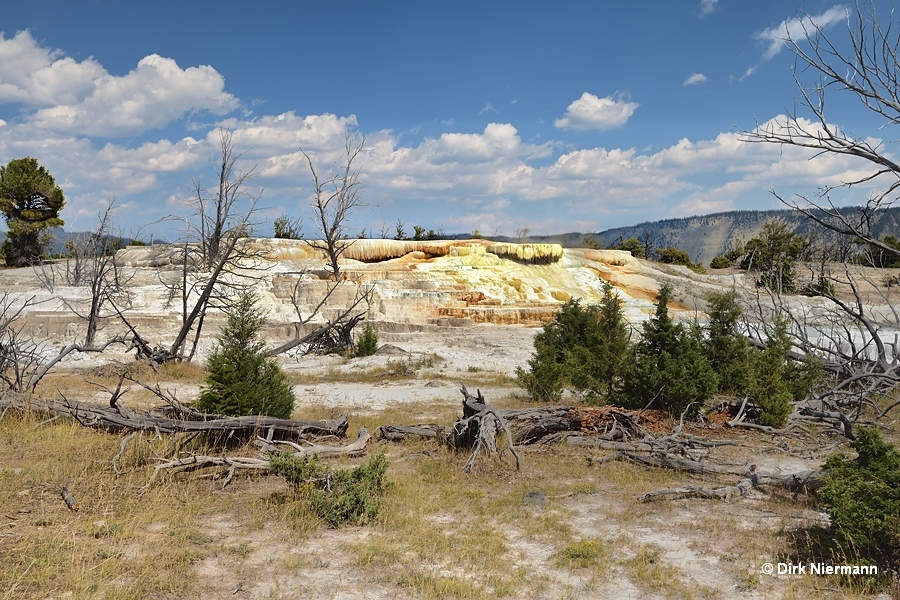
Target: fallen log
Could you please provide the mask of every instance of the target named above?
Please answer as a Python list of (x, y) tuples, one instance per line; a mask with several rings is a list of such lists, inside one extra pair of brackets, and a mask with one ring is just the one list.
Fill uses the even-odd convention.
[[(638, 422), (638, 417), (630, 411), (612, 406), (592, 407), (549, 406), (520, 409), (499, 409), (488, 406), (480, 391), (473, 397), (462, 384), (463, 403), (463, 416), (447, 429), (437, 424), (403, 425), (389, 424), (376, 429), (376, 438), (392, 441), (399, 441), (413, 437), (435, 438), (455, 449), (472, 449), (472, 454), (464, 470), (470, 470), (478, 454), (483, 450), (490, 455), (496, 452), (496, 437), (500, 431), (505, 433), (508, 448), (515, 458), (518, 471), (521, 460), (514, 446), (541, 443), (548, 439), (555, 443), (563, 441), (571, 434), (591, 434), (591, 438), (581, 438), (612, 443), (616, 441), (641, 440), (652, 439)], [(628, 444), (627, 449), (635, 449), (634, 444)], [(584, 445), (594, 443), (585, 441)]]
[(640, 442), (630, 442), (608, 441), (595, 436), (569, 436), (564, 439), (566, 444), (572, 446), (595, 448), (618, 451), (637, 452), (651, 452), (655, 450), (655, 446), (650, 443)]
[(710, 440), (687, 434), (676, 433), (659, 438), (653, 438), (647, 435), (640, 439), (631, 442), (617, 441), (610, 440), (608, 435), (596, 435), (590, 436), (570, 435), (565, 438), (565, 443), (572, 446), (596, 448), (626, 452), (661, 453), (677, 452), (686, 455), (688, 450), (692, 450), (695, 454), (706, 452), (711, 448), (738, 444), (731, 440)]
[(0, 399), (0, 407), (38, 412), (43, 414), (70, 416), (86, 427), (105, 429), (112, 432), (125, 431), (153, 431), (162, 434), (202, 432), (245, 436), (249, 439), (261, 432), (265, 432), (267, 439), (298, 439), (304, 436), (330, 436), (344, 437), (349, 423), (348, 414), (329, 420), (313, 420), (307, 421), (258, 416), (231, 417), (218, 415), (199, 415), (203, 418), (189, 419), (169, 417), (154, 411), (122, 410), (118, 402), (115, 407), (93, 403), (62, 401), (43, 401), (21, 398), (8, 394)]
[(379, 426), (374, 433), (375, 438), (390, 441), (402, 441), (411, 437), (442, 438), (447, 434), (444, 426), (437, 424), (419, 424), (410, 426), (398, 425), (389, 425)]
[(640, 499), (644, 502), (660, 499), (675, 499), (696, 497), (708, 499), (722, 499), (729, 502), (735, 495), (740, 496), (744, 496), (755, 486), (752, 479), (743, 479), (737, 485), (718, 487), (717, 488), (697, 486), (684, 486), (677, 488), (668, 488), (647, 493)]
[[(789, 490), (793, 493), (805, 493), (816, 490), (824, 484), (825, 470), (808, 470), (785, 474), (764, 472), (758, 471), (755, 465), (743, 467), (720, 465), (664, 456), (645, 456), (628, 452), (617, 452), (594, 463), (601, 463), (620, 460), (651, 467), (672, 469), (699, 475), (737, 475), (752, 482), (752, 487), (772, 486)], [(684, 497), (671, 490), (662, 490), (656, 495), (661, 496)], [(698, 497), (721, 498), (718, 492), (708, 494), (704, 493), (693, 494)], [(723, 490), (727, 488), (696, 488), (708, 490)], [(744, 489), (739, 495), (744, 495), (748, 489)], [(733, 495), (734, 490), (730, 490), (728, 498)], [(687, 489), (683, 487), (676, 490)]]
[(258, 437), (256, 442), (258, 447), (264, 452), (280, 452), (280, 446), (286, 446), (295, 450), (289, 454), (298, 457), (315, 455), (321, 458), (328, 458), (338, 456), (358, 456), (364, 454), (368, 442), (372, 437), (365, 427), (360, 427), (357, 440), (349, 445), (340, 447), (312, 444), (305, 446), (286, 440), (277, 440), (271, 441)]
[[(641, 439), (647, 436), (647, 432), (639, 425), (635, 416), (631, 411), (611, 406), (591, 407), (544, 406), (524, 409), (492, 409), (506, 421), (513, 435), (514, 442), (519, 445), (528, 445), (538, 442), (544, 437), (555, 433), (566, 432), (590, 433), (608, 440), (619, 439)], [(464, 402), (464, 417), (468, 417), (483, 411), (487, 408), (484, 399), (478, 391), (478, 396), (470, 396), (463, 385)]]
[(620, 451), (606, 458), (603, 462), (620, 460), (651, 467), (672, 469), (694, 474), (705, 475), (723, 475), (721, 474), (748, 476), (755, 471), (755, 464), (747, 467), (734, 467), (705, 463), (693, 460), (673, 458), (666, 456), (647, 456)]

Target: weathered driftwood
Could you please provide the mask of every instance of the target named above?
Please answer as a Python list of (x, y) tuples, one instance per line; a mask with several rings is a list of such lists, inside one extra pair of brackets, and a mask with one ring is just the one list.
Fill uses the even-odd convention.
[(491, 456), (497, 453), (496, 440), (499, 431), (503, 431), (506, 437), (507, 447), (515, 459), (516, 470), (520, 470), (521, 466), (520, 458), (514, 447), (513, 436), (503, 416), (501, 411), (488, 407), (480, 391), (477, 391), (477, 396), (472, 396), (463, 384), (460, 391), (463, 395), (463, 417), (455, 422), (452, 429), (447, 438), (448, 444), (457, 449), (471, 448), (472, 452), (463, 470), (467, 472), (471, 470), (479, 453), (483, 451)]
[[(138, 491), (138, 495), (143, 495), (152, 485), (162, 471), (190, 471), (214, 466), (229, 467), (223, 486), (227, 486), (232, 480), (237, 469), (244, 469), (259, 472), (268, 472), (272, 466), (267, 456), (250, 457), (192, 455), (187, 457), (168, 460), (157, 465), (147, 483)], [(312, 445), (305, 447), (284, 440), (275, 442), (258, 437), (257, 443), (267, 452), (280, 452), (277, 446), (284, 445), (295, 450), (288, 455), (299, 457), (316, 455), (322, 458), (338, 456), (358, 456), (364, 453), (371, 436), (365, 427), (360, 427), (357, 440), (350, 444), (343, 446)]]
[(446, 436), (446, 428), (438, 424), (419, 424), (406, 426), (402, 425), (391, 425), (379, 426), (376, 430), (374, 435), (377, 439), (381, 439), (389, 441), (401, 441), (411, 437), (442, 438)]
[(619, 460), (659, 468), (667, 468), (700, 475), (737, 475), (743, 477), (737, 485), (714, 488), (698, 486), (683, 486), (676, 488), (668, 488), (646, 494), (641, 498), (645, 501), (660, 498), (672, 499), (677, 498), (692, 497), (729, 499), (735, 495), (744, 495), (752, 488), (759, 488), (763, 486), (771, 486), (786, 489), (794, 493), (814, 491), (823, 485), (826, 470), (806, 470), (788, 474), (772, 473), (758, 471), (755, 465), (743, 467), (720, 465), (664, 456), (647, 456), (625, 452), (617, 452), (596, 462), (602, 463)]
[(215, 415), (203, 415), (203, 419), (174, 418), (163, 414), (166, 409), (146, 411), (134, 409), (124, 411), (118, 402), (115, 407), (93, 403), (62, 401), (42, 401), (8, 394), (0, 399), (0, 407), (33, 411), (54, 415), (70, 416), (85, 426), (113, 431), (153, 431), (161, 434), (203, 432), (252, 436), (260, 432), (272, 439), (297, 439), (303, 436), (330, 436), (343, 437), (350, 422), (347, 413), (331, 420), (316, 420), (306, 421), (257, 416), (231, 417)]

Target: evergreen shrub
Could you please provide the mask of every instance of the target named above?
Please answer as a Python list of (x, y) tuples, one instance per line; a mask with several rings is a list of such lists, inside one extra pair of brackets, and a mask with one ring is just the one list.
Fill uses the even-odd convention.
[(253, 415), (265, 415), (280, 418), (289, 418), (293, 410), (295, 400), (291, 386), (286, 375), (272, 358), (266, 356), (264, 343), (256, 338), (266, 319), (256, 307), (256, 296), (251, 292), (242, 292), (228, 311), (228, 320), (219, 338), (217, 346), (207, 361), (207, 378), (196, 407), (204, 412), (236, 416)]

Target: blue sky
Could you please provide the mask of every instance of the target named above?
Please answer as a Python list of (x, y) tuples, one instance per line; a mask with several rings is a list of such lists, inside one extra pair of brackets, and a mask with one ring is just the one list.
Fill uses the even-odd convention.
[[(368, 144), (360, 162), (365, 207), (354, 214), (353, 231), (392, 229), (397, 220), (449, 232), (514, 233), (523, 227), (540, 234), (600, 230), (652, 220), (728, 210), (780, 208), (770, 191), (809, 193), (861, 168), (848, 159), (809, 159), (809, 153), (740, 142), (738, 132), (780, 117), (793, 108), (799, 95), (792, 77), (793, 58), (780, 41), (803, 9), (840, 43), (846, 35), (847, 6), (823, 1), (651, 0), (641, 2), (431, 1), (259, 2), (158, 0), (152, 3), (97, 0), (31, 0), (5, 4), (0, 17), (0, 162), (33, 155), (55, 175), (69, 201), (62, 214), (69, 230), (90, 230), (103, 203), (116, 197), (118, 226), (124, 231), (175, 237), (176, 223), (161, 218), (186, 215), (194, 177), (212, 185), (219, 128), (230, 129), (245, 170), (256, 166), (253, 191), (261, 193), (258, 234), (267, 235), (276, 216), (305, 217), (304, 235), (316, 237), (309, 215), (310, 179), (301, 146), (324, 172), (340, 159), (346, 131), (365, 135)], [(857, 135), (893, 138), (851, 101), (833, 97), (828, 120)], [(867, 191), (861, 188), (843, 202), (862, 202)]]

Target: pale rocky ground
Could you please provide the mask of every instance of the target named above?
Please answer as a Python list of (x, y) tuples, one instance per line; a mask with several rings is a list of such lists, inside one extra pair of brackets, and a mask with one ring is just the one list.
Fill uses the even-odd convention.
[[(368, 263), (348, 261), (343, 269), (348, 279), (326, 316), (354, 295), (356, 284), (375, 286), (369, 318), (379, 330), (380, 343), (393, 347), (375, 356), (351, 361), (339, 357), (281, 356), (285, 370), (307, 374), (332, 370), (365, 370), (391, 361), (431, 359), (433, 363), (416, 378), (380, 382), (303, 384), (296, 386), (298, 416), (306, 406), (327, 406), (356, 415), (408, 404), (426, 422), (430, 411), (460, 405), (459, 382), (482, 389), (487, 398), (511, 393), (511, 386), (490, 384), (500, 376), (510, 376), (531, 357), (533, 336), (562, 303), (573, 296), (596, 302), (605, 280), (613, 284), (624, 301), (627, 318), (635, 327), (653, 311), (653, 297), (661, 282), (671, 281), (677, 289), (675, 313), (685, 319), (701, 316), (703, 294), (744, 282), (742, 274), (697, 275), (685, 269), (653, 265), (616, 251), (566, 250), (546, 265), (491, 253), (486, 242), (457, 243), (457, 250), (429, 248), (381, 250), (375, 242), (358, 243), (358, 251), (381, 252), (382, 260)], [(514, 527), (505, 530), (511, 568), (524, 567), (547, 584), (522, 597), (536, 598), (795, 597), (819, 597), (827, 592), (797, 578), (761, 576), (755, 585), (745, 586), (762, 562), (776, 562), (774, 536), (784, 527), (821, 522), (822, 515), (798, 505), (773, 515), (758, 496), (730, 503), (697, 501), (644, 505), (594, 474), (597, 492), (555, 499), (528, 509), (536, 516), (546, 510), (565, 515), (581, 537), (614, 541), (618, 535), (629, 535), (635, 544), (655, 548), (662, 564), (679, 572), (681, 587), (648, 593), (619, 568), (600, 581), (554, 564), (555, 547)], [(224, 518), (204, 523), (207, 534), (224, 547), (250, 547), (248, 554), (220, 553), (202, 560), (196, 570), (199, 585), (215, 598), (414, 598), (404, 587), (374, 581), (354, 563), (354, 545), (371, 533), (364, 528), (319, 531), (295, 545), (287, 532), (247, 531)], [(286, 340), (297, 317), (289, 298), (293, 283), (302, 277), (304, 293), (299, 306), (306, 312), (324, 290), (322, 259), (300, 242), (273, 240), (263, 244), (273, 260), (255, 286), (271, 322), (265, 333), (272, 344)], [(119, 256), (124, 275), (131, 276), (129, 318), (153, 344), (169, 341), (178, 326), (177, 307), (167, 306), (164, 282), (177, 280), (178, 271), (150, 265), (167, 262), (162, 249), (128, 249)], [(66, 309), (60, 298), (72, 304), (84, 298), (85, 290), (58, 285), (51, 291), (36, 286), (34, 271), (0, 270), (0, 286), (14, 300), (33, 296), (37, 302), (26, 314), (26, 332), (46, 341), (47, 352), (78, 339), (84, 327)], [(818, 466), (822, 456), (788, 457), (766, 446), (742, 449), (736, 460), (755, 462), (763, 467), (788, 471)], [(61, 368), (82, 369), (110, 360), (130, 360), (123, 352), (111, 351), (103, 355), (75, 354)], [(221, 318), (212, 317), (198, 352), (200, 360), (211, 350)], [(768, 550), (741, 556), (741, 538), (769, 538)], [(625, 515), (639, 525), (623, 532), (615, 515)], [(178, 397), (189, 400), (197, 389), (181, 387)], [(120, 328), (110, 321), (100, 338)], [(624, 559), (634, 554), (634, 549), (624, 548)]]

